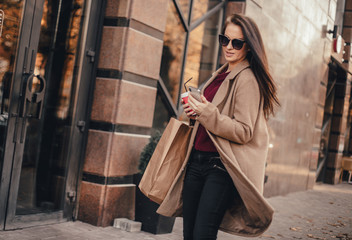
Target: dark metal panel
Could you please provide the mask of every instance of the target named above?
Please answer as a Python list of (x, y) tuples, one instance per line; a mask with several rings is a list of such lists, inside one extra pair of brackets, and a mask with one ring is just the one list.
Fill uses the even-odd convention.
[(204, 15), (198, 19), (193, 23), (192, 22), (191, 26), (189, 27), (191, 32), (193, 30), (202, 23), (208, 18), (213, 15), (213, 14), (218, 12), (221, 8), (224, 8), (226, 2), (222, 2), (220, 3), (213, 8)]
[[(96, 1), (92, 0), (91, 4), (86, 41), (86, 45), (82, 48), (84, 52), (85, 56), (82, 63), (82, 71), (78, 88), (77, 98), (75, 103), (76, 107), (75, 116), (73, 121), (75, 126), (72, 133), (70, 143), (67, 173), (65, 196), (64, 216), (70, 219), (75, 219), (77, 216), (78, 210), (77, 206), (78, 202), (80, 182), (82, 178), (82, 171), (89, 126), (89, 121), (93, 99), (94, 87), (96, 76), (96, 72), (101, 41), (106, 1)], [(94, 51), (94, 58), (90, 57)], [(85, 123), (83, 128), (82, 125), (83, 121)]]

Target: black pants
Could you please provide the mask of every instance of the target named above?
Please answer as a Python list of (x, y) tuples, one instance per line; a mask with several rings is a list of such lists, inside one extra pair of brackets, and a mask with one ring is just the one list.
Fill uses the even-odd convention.
[(226, 210), (230, 205), (235, 195), (236, 190), (231, 178), (225, 169), (217, 153), (210, 153), (193, 150), (188, 164), (184, 181), (183, 196), (183, 231), (185, 240), (212, 239), (216, 239), (218, 230)]

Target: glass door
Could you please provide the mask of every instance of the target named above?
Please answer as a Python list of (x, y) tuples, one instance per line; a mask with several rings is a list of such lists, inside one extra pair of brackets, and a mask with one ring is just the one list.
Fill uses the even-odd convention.
[[(39, 42), (34, 71), (35, 75), (43, 76), (46, 81), (46, 95), (41, 118), (27, 118), (22, 165), (16, 207), (16, 215), (24, 215), (44, 212), (49, 213), (63, 209), (65, 178), (67, 170), (67, 151), (70, 140), (70, 133), (72, 126), (74, 103), (74, 90), (77, 86), (77, 71), (78, 63), (77, 59), (84, 6), (84, 0), (45, 0), (44, 3)], [(40, 89), (36, 81), (31, 88)], [(30, 106), (34, 109), (38, 106)]]
[[(42, 11), (41, 4), (35, 0), (22, 1), (0, 0), (1, 16), (1, 35), (0, 39), (1, 63), (1, 115), (0, 119), (1, 125), (0, 147), (1, 154), (0, 158), (1, 164), (0, 201), (0, 225), (2, 230), (4, 228), (6, 219), (12, 218), (7, 213), (9, 202), (14, 201), (10, 196), (11, 189), (10, 185), (18, 186), (19, 177), (18, 179), (21, 161), (21, 154), (23, 151), (23, 139), (26, 121), (24, 106), (24, 86), (28, 81), (33, 82), (33, 77), (34, 61), (39, 38), (37, 29), (32, 30), (32, 26), (39, 23), (33, 20), (38, 18)], [(45, 83), (41, 81), (43, 87)]]
[[(19, 6), (17, 12), (23, 18), (16, 20), (22, 33), (17, 36), (19, 44), (14, 47), (13, 54), (9, 59), (15, 59), (16, 68), (13, 75), (4, 70), (2, 74), (2, 100), (0, 120), (2, 142), (0, 142), (3, 163), (1, 177), (6, 181), (0, 185), (0, 223), (5, 230), (29, 226), (64, 221), (75, 216), (76, 194), (81, 156), (84, 149), (85, 123), (88, 116), (89, 94), (94, 78), (93, 70), (95, 62), (94, 54), (97, 43), (97, 37), (88, 39), (87, 36), (93, 31), (97, 34), (97, 23), (92, 23), (92, 11), (100, 16), (102, 5), (100, 1), (82, 0), (39, 0), (17, 1), (9, 0), (1, 2), (9, 5), (16, 2)], [(3, 7), (6, 22), (9, 8)]]

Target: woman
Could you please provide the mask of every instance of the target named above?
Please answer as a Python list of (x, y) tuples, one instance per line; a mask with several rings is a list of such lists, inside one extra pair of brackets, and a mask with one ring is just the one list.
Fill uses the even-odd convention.
[(214, 73), (202, 90), (201, 103), (190, 95), (187, 104), (182, 104), (187, 116), (195, 121), (187, 156), (188, 161), (179, 173), (165, 199), (158, 210), (160, 214), (166, 215), (179, 216), (183, 213), (184, 229), (184, 239), (216, 239), (218, 229), (234, 234), (246, 236), (257, 236), (264, 232), (271, 223), (273, 211), (262, 195), (263, 191), (265, 164), (268, 147), (268, 134), (266, 122), (270, 114), (274, 113), (274, 105), (279, 103), (276, 94), (276, 88), (268, 69), (268, 64), (261, 37), (257, 25), (248, 17), (235, 14), (227, 19), (219, 39), (227, 63)]

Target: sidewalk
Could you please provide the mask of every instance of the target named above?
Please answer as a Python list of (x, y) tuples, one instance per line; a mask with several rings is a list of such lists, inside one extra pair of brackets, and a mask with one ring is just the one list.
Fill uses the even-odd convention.
[[(219, 240), (227, 240), (234, 239), (238, 240), (249, 239), (352, 239), (352, 185), (344, 183), (335, 186), (329, 185), (316, 185), (313, 190), (295, 193), (284, 196), (275, 197), (268, 199), (276, 211), (272, 225), (269, 229), (263, 236), (255, 238), (244, 238), (219, 232), (218, 237)], [(123, 240), (157, 240), (161, 239), (170, 240), (178, 240), (182, 239), (182, 218), (177, 218), (172, 234), (155, 235), (143, 232), (135, 233), (131, 233), (119, 230), (112, 227), (101, 228), (77, 221), (51, 225), (35, 227), (26, 229), (0, 232), (0, 240), (16, 240), (39, 239), (53, 240), (60, 239), (81, 240), (85, 239), (104, 240), (116, 239)]]

